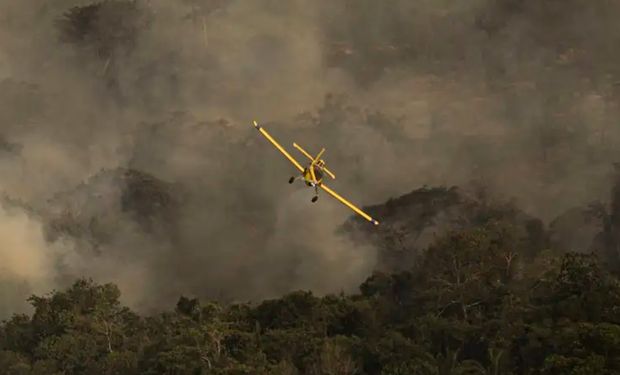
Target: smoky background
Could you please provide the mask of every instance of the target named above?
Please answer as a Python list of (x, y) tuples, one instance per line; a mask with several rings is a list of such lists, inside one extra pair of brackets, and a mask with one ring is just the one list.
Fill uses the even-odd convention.
[[(28, 1), (0, 0), (0, 187), (5, 195), (0, 242), (0, 312), (5, 315), (26, 309), (26, 296), (60, 287), (81, 276), (118, 283), (126, 303), (143, 312), (169, 307), (182, 293), (226, 300), (269, 298), (299, 288), (325, 293), (355, 290), (377, 265), (377, 250), (371, 245), (355, 244), (335, 230), (351, 215), (343, 206), (324, 198), (311, 205), (311, 192), (286, 182), (294, 170), (250, 125), (254, 118), (293, 153), (292, 141), (315, 153), (326, 147), (325, 159), (338, 178), (329, 185), (359, 205), (377, 204), (423, 185), (484, 186), (491, 194), (516, 201), (523, 210), (548, 222), (566, 209), (609, 196), (611, 163), (617, 159), (619, 54), (615, 49), (620, 32), (613, 16), (620, 8), (619, 2), (495, 0), (456, 1), (200, 1)], [(148, 186), (142, 197), (126, 200), (132, 186)]]

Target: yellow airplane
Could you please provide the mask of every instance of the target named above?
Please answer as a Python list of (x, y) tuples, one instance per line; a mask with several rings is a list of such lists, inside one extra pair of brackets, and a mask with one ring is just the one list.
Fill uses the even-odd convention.
[(300, 175), (296, 177), (294, 176), (289, 179), (289, 184), (291, 184), (296, 180), (303, 180), (307, 186), (314, 188), (315, 194), (311, 201), (315, 203), (318, 199), (318, 187), (319, 187), (346, 206), (375, 225), (379, 225), (379, 222), (329, 188), (323, 181), (324, 172), (333, 179), (337, 178), (326, 166), (324, 161), (321, 157), (325, 151), (324, 147), (314, 158), (298, 144), (293, 143), (294, 147), (311, 161), (305, 168), (282, 147), (270, 134), (255, 121), (253, 121), (254, 127), (269, 141), (298, 169)]

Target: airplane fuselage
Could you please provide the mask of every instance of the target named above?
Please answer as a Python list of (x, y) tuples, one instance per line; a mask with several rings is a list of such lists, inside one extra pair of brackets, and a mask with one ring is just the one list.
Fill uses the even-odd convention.
[[(306, 167), (302, 173), (303, 179), (304, 177), (305, 183), (309, 186), (313, 186), (317, 185), (321, 183), (323, 178), (323, 173), (322, 169), (317, 167), (310, 164)], [(316, 178), (316, 180), (314, 180), (310, 168), (313, 168), (314, 174)]]

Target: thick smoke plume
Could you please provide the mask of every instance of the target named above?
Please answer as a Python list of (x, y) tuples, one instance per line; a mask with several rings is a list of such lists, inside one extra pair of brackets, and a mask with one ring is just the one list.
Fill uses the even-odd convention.
[[(374, 249), (357, 247), (334, 231), (350, 212), (324, 197), (312, 206), (309, 191), (285, 183), (293, 169), (250, 126), (255, 118), (288, 147), (295, 141), (314, 152), (326, 146), (325, 158), (338, 177), (331, 187), (363, 205), (380, 202), (422, 185), (482, 183), (498, 195), (514, 199), (531, 214), (549, 220), (564, 209), (607, 196), (609, 164), (617, 156), (613, 146), (618, 140), (618, 54), (613, 47), (620, 36), (617, 2), (480, 0), (466, 3), (442, 1), (207, 1), (27, 1), (0, 0), (0, 187), (6, 195), (21, 202), (17, 214), (1, 214), (7, 233), (1, 250), (3, 289), (26, 294), (82, 276), (118, 283), (132, 306), (147, 309), (168, 305), (182, 293), (225, 299), (257, 299), (304, 287), (321, 293), (353, 290), (375, 266)], [(143, 222), (152, 212), (130, 200), (136, 178), (148, 185), (166, 208), (155, 224)], [(1, 304), (12, 307), (15, 296), (9, 295)], [(128, 182), (126, 170), (142, 174)]]

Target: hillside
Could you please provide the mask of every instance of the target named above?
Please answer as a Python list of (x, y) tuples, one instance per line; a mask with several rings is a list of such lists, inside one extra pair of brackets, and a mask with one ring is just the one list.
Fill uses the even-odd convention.
[(383, 204), (367, 207), (369, 213), (382, 219), (382, 224), (378, 229), (370, 228), (364, 223), (356, 218), (349, 220), (342, 229), (351, 233), (358, 242), (370, 241), (379, 248), (379, 268), (389, 272), (407, 270), (414, 266), (421, 255), (436, 239), (451, 231), (466, 230), (486, 225), (495, 221), (499, 221), (510, 226), (519, 242), (519, 249), (514, 249), (529, 259), (546, 247), (546, 233), (542, 221), (527, 214), (509, 202), (495, 202), (481, 194), (476, 194), (454, 187), (448, 188), (438, 187), (434, 188), (424, 187), (397, 198), (390, 199)]
[[(121, 291), (113, 284), (100, 285), (88, 280), (77, 281), (70, 288), (30, 298), (35, 314), (15, 316), (0, 326), (0, 367), (8, 374), (137, 374), (158, 373), (190, 374), (205, 373), (230, 374), (520, 374), (532, 373), (553, 374), (613, 374), (620, 371), (620, 355), (616, 344), (620, 337), (620, 319), (616, 310), (620, 300), (620, 282), (600, 265), (595, 255), (571, 253), (563, 254), (538, 248), (523, 255), (519, 252), (532, 237), (520, 237), (515, 212), (509, 215), (491, 209), (497, 217), (471, 215), (469, 224), (447, 229), (428, 242), (427, 251), (417, 253), (415, 264), (405, 271), (392, 273), (376, 272), (363, 283), (356, 294), (317, 296), (308, 291), (293, 292), (280, 298), (251, 303), (227, 304), (181, 297), (174, 310), (149, 316), (140, 316), (118, 302)], [(423, 189), (373, 209), (393, 212), (386, 220), (393, 223), (419, 214), (420, 196), (456, 197), (454, 189)], [(394, 202), (409, 203), (395, 210)]]
[[(367, 209), (385, 219), (380, 230), (374, 232), (354, 217), (340, 229), (360, 239), (371, 239), (381, 248), (380, 269), (370, 275), (355, 294), (317, 296), (309, 291), (297, 291), (276, 299), (231, 304), (181, 297), (174, 310), (142, 317), (118, 302), (121, 292), (115, 285), (79, 280), (67, 289), (29, 299), (34, 309), (33, 316), (17, 315), (0, 325), (0, 367), (8, 374), (89, 374), (200, 373), (243, 374), (508, 374), (543, 373), (613, 374), (620, 370), (620, 354), (615, 343), (620, 339), (620, 319), (616, 311), (620, 300), (620, 281), (609, 272), (609, 263), (602, 264), (596, 254), (588, 254), (585, 244), (581, 254), (564, 250), (559, 245), (575, 237), (585, 210), (571, 210), (554, 221), (548, 230), (541, 222), (508, 204), (492, 204), (483, 196), (469, 195), (456, 188), (423, 188)], [(135, 171), (121, 170), (102, 173), (69, 195), (57, 196), (55, 202), (78, 202), (78, 195), (91, 196), (85, 201), (96, 202), (92, 193), (109, 178), (123, 178), (128, 184), (116, 198), (132, 214), (150, 224), (161, 212), (141, 205), (147, 202), (154, 207), (166, 207), (165, 184)], [(594, 239), (604, 237), (607, 229), (595, 226), (587, 230)], [(103, 194), (96, 199), (110, 199)]]

